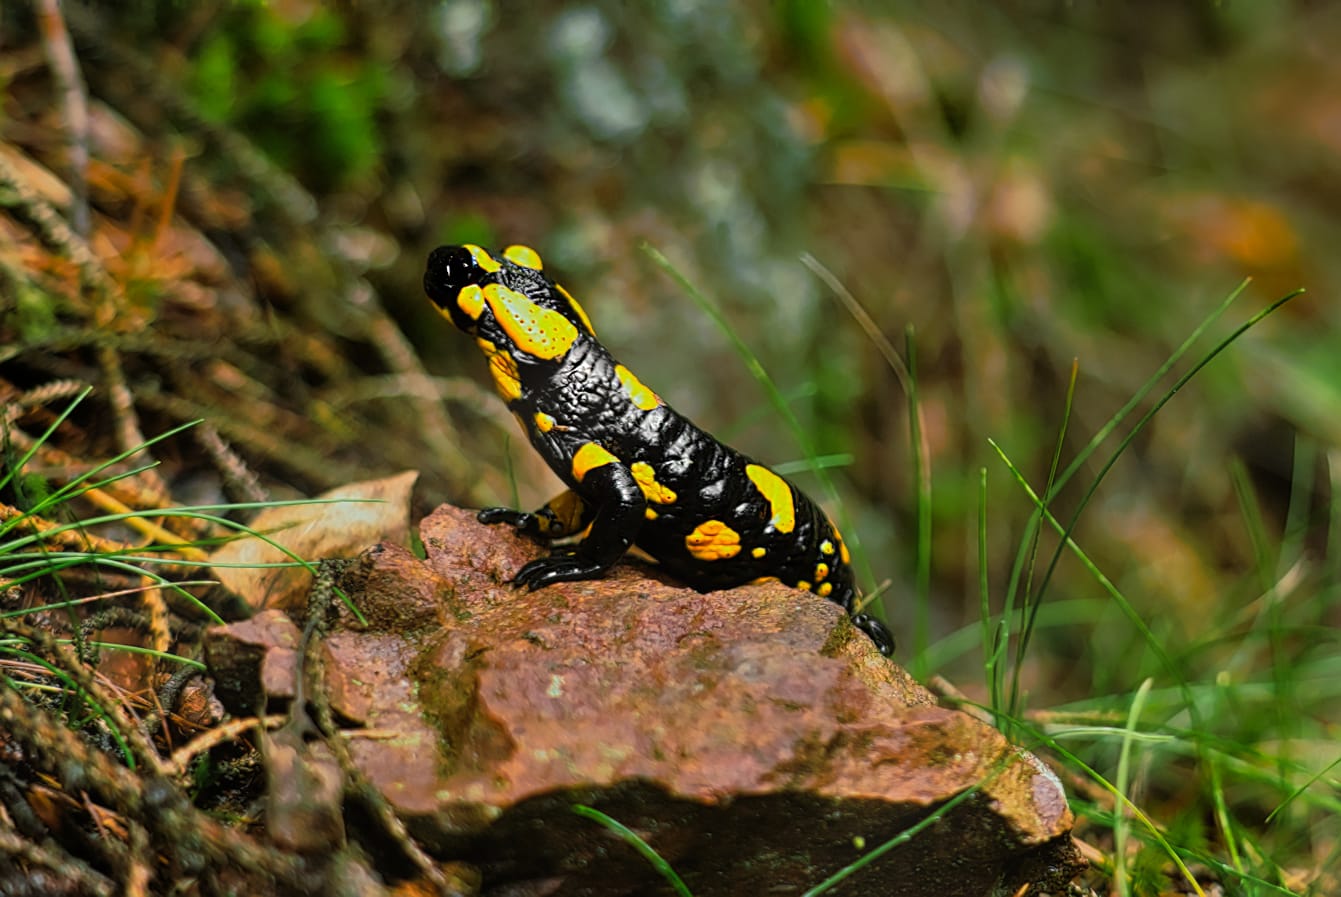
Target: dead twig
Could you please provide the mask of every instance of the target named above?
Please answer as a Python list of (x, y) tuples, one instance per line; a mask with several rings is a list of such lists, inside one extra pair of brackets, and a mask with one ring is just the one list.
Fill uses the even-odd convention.
[(71, 192), (71, 226), (77, 235), (86, 239), (90, 231), (90, 216), (88, 196), (87, 171), (89, 160), (89, 122), (87, 92), (59, 0), (37, 0), (37, 18), (45, 54), (61, 98), (60, 105), (65, 125), (70, 156), (68, 185)]

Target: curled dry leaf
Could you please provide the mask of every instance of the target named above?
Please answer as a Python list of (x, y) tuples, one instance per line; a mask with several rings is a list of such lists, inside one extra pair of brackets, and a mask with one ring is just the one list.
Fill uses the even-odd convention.
[(353, 556), (377, 541), (403, 545), (408, 543), (410, 499), (418, 471), (407, 471), (387, 478), (345, 485), (321, 494), (309, 504), (265, 508), (249, 525), (268, 540), (252, 536), (230, 542), (212, 554), (213, 575), (255, 610), (268, 608), (289, 609), (301, 601), (310, 587), (311, 575), (300, 567), (262, 567), (258, 565), (287, 562), (293, 559), (270, 542), (275, 543), (307, 561)]

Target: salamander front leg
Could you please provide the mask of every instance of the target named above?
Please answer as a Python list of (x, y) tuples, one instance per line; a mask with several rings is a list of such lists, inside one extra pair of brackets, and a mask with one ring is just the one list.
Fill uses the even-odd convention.
[(628, 468), (612, 462), (587, 472), (582, 484), (586, 507), (596, 508), (588, 534), (575, 548), (562, 549), (547, 557), (534, 560), (522, 567), (513, 580), (518, 585), (534, 590), (556, 582), (585, 580), (599, 577), (625, 554), (634, 541), (644, 518), (646, 499)]
[(506, 523), (524, 535), (549, 540), (561, 538), (581, 532), (591, 521), (596, 511), (586, 504), (581, 497), (571, 490), (567, 490), (553, 498), (542, 507), (531, 513), (504, 507), (495, 507), (482, 510), (477, 516), (479, 522), (487, 524)]

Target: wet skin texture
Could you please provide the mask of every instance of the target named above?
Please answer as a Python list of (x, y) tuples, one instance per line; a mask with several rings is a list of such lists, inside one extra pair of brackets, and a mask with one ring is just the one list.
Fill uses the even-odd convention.
[[(532, 590), (555, 582), (598, 578), (635, 544), (676, 578), (703, 592), (775, 579), (834, 601), (852, 614), (856, 595), (847, 549), (838, 530), (812, 500), (784, 478), (712, 437), (669, 406), (601, 346), (583, 309), (569, 293), (545, 275), (540, 257), (528, 247), (513, 246), (498, 254), (468, 245), (439, 247), (430, 254), (424, 279), (425, 291), (444, 316), (473, 338), (486, 358), (497, 389), (536, 450), (569, 488), (533, 513), (496, 507), (479, 512), (482, 523), (507, 523), (522, 533), (549, 541), (583, 533), (582, 541), (524, 565), (513, 581)], [(885, 625), (864, 613), (851, 619), (888, 656), (895, 642)]]

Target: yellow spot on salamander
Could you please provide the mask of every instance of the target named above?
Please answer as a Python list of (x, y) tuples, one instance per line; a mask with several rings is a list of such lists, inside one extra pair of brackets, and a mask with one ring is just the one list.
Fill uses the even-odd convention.
[(583, 308), (573, 296), (560, 284), (555, 284), (555, 286), (568, 302), (590, 335), (595, 336), (594, 329), (589, 318)]
[(631, 465), (630, 470), (647, 500), (659, 504), (671, 504), (676, 501), (677, 495), (673, 490), (656, 480), (655, 471), (647, 462), (638, 461)]
[(588, 442), (581, 446), (575, 454), (572, 460), (572, 474), (577, 481), (581, 482), (589, 471), (611, 463), (617, 463), (618, 459), (608, 451), (596, 443)]
[(640, 381), (629, 369), (622, 365), (616, 365), (615, 372), (623, 387), (625, 392), (635, 406), (644, 411), (652, 410), (661, 404), (660, 398)]
[(763, 558), (766, 554), (766, 550), (763, 546), (753, 548), (751, 553), (754, 558)]
[(543, 360), (553, 360), (565, 355), (577, 337), (577, 328), (557, 311), (543, 308), (521, 293), (499, 284), (488, 284), (481, 290), (499, 324), (512, 342), (522, 353)]
[(817, 590), (817, 594), (823, 597), (828, 597), (833, 590), (833, 583), (826, 582), (821, 584)]
[(741, 548), (739, 534), (720, 520), (712, 519), (700, 524), (684, 538), (687, 551), (697, 559), (706, 561), (723, 560), (731, 558), (738, 554)]
[(462, 288), (458, 293), (456, 301), (458, 308), (472, 320), (478, 320), (484, 309), (484, 302), (481, 287), (472, 284)]
[(753, 584), (764, 584), (781, 581), (775, 576), (762, 576), (750, 581)]
[(471, 244), (467, 244), (463, 247), (471, 253), (475, 261), (482, 269), (488, 273), (495, 273), (501, 269), (501, 264), (491, 257), (488, 252), (478, 245)]
[(815, 568), (815, 577), (816, 581), (822, 581), (827, 577), (830, 571), (828, 565), (820, 561)]
[(522, 245), (511, 245), (504, 250), (505, 258), (518, 265), (538, 271), (543, 270), (543, 263), (537, 252), (532, 248)]
[(790, 485), (774, 472), (763, 466), (751, 464), (746, 467), (747, 476), (769, 503), (772, 511), (772, 516), (769, 522), (770, 527), (781, 533), (790, 533), (795, 528), (795, 507), (793, 494)]
[(830, 540), (826, 539), (820, 543), (819, 550), (826, 555), (831, 555), (836, 551), (833, 544)]
[(851, 558), (850, 553), (841, 535), (836, 526), (834, 526), (834, 533), (838, 543), (841, 561), (845, 564), (850, 563)]
[(494, 350), (486, 352), (489, 363), (489, 370), (494, 382), (496, 390), (506, 403), (510, 403), (520, 398), (522, 390), (519, 377), (519, 373), (515, 360), (505, 352)]
[(811, 584), (805, 580), (801, 580), (795, 584), (795, 588), (799, 589), (803, 591), (811, 591)]
[(544, 412), (536, 412), (534, 416), (535, 427), (541, 432), (548, 432), (552, 430), (556, 424), (555, 418)]
[(655, 520), (659, 516), (655, 510), (651, 506), (645, 507), (645, 519), (650, 520)]
[(553, 515), (558, 530), (551, 533), (557, 535), (569, 535), (575, 532), (581, 527), (582, 519), (586, 506), (582, 499), (573, 490), (566, 490), (550, 500), (546, 506)]

